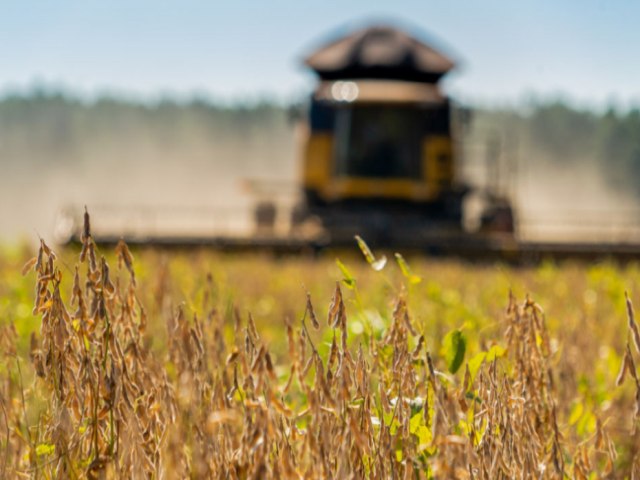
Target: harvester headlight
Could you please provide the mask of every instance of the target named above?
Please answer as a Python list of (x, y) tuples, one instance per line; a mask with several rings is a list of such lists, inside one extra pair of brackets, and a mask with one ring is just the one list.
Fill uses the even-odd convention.
[(357, 99), (359, 92), (358, 86), (355, 82), (347, 81), (337, 81), (332, 85), (331, 89), (331, 93), (334, 100), (339, 101), (352, 102)]

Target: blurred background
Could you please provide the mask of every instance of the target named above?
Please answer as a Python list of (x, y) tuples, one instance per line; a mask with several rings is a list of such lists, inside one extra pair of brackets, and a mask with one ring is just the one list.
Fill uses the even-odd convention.
[(521, 235), (530, 238), (550, 238), (555, 235), (602, 236), (615, 240), (636, 237), (640, 219), (640, 65), (635, 59), (640, 33), (635, 23), (640, 16), (640, 5), (630, 1), (520, 2), (497, 0), (446, 2), (398, 1), (372, 9), (370, 1), (294, 2), (118, 1), (105, 2), (83, 1), (1, 2), (0, 13), (0, 243), (52, 236), (57, 212), (66, 207), (88, 205), (90, 209), (126, 209), (147, 215), (158, 210), (190, 211), (205, 217), (212, 208), (236, 222), (255, 202), (252, 180), (270, 181), (280, 193), (289, 193), (298, 173), (295, 119), (314, 88), (315, 77), (302, 66), (302, 58), (333, 35), (376, 22), (390, 23), (420, 34), (456, 61), (458, 66), (444, 81), (444, 90), (472, 113), (462, 139), (461, 177), (473, 184), (492, 183), (512, 199)]

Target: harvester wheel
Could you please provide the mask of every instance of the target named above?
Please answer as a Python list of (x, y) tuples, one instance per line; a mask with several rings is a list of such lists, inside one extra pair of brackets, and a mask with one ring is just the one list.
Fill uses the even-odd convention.
[(515, 223), (512, 209), (510, 205), (506, 203), (492, 206), (489, 210), (482, 215), (481, 226), (481, 230), (493, 233), (504, 233), (513, 234), (515, 231)]

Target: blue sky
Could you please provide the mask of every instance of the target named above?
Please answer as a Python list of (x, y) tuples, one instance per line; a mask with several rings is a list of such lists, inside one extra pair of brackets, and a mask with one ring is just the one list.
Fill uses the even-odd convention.
[(600, 107), (613, 103), (619, 106), (640, 105), (640, 27), (640, 2), (633, 0), (534, 0), (463, 0), (378, 2), (354, 0), (312, 2), (289, 0), (255, 1), (138, 0), (18, 1), (0, 0), (0, 91), (25, 90), (37, 84), (62, 87), (88, 96), (108, 92), (151, 98), (162, 94), (181, 95), (203, 94), (219, 100), (253, 99), (270, 94), (284, 100), (302, 95), (313, 84), (313, 77), (300, 66), (300, 58), (333, 30), (372, 20), (389, 19), (414, 29), (423, 29), (442, 49), (460, 61), (460, 68), (447, 80), (447, 88), (463, 100), (505, 104), (524, 101), (532, 94), (544, 97), (564, 96), (582, 105)]

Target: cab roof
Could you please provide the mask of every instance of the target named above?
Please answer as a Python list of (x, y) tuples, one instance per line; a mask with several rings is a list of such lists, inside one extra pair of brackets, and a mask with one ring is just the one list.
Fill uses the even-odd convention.
[(401, 80), (424, 83), (435, 83), (455, 66), (454, 62), (443, 54), (402, 30), (387, 25), (377, 25), (361, 29), (328, 43), (311, 54), (304, 60), (305, 64), (316, 72), (322, 80), (359, 79), (372, 79)]

